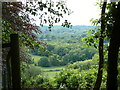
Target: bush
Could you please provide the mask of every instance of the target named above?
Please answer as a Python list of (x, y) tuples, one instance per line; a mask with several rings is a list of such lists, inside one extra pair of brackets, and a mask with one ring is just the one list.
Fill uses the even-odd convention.
[(60, 59), (58, 55), (54, 54), (51, 56), (49, 56), (49, 61), (51, 66), (60, 66)]
[(39, 59), (41, 60), (38, 61), (38, 66), (45, 67), (49, 67), (50, 65), (50, 64), (47, 57), (43, 57)]
[(26, 79), (26, 81), (25, 79), (23, 83), (22, 81), (22, 87), (25, 88), (48, 88), (53, 86), (49, 83), (49, 80), (45, 77), (44, 77), (41, 75), (36, 75), (35, 77), (31, 77)]
[(98, 65), (98, 62), (96, 61), (94, 61), (90, 59), (91, 60), (79, 61), (78, 61), (72, 64), (68, 64), (67, 67), (68, 69), (72, 68), (70, 69), (79, 69), (79, 71), (86, 70), (92, 69), (90, 68), (93, 66)]
[(48, 51), (50, 51), (54, 50), (54, 46), (52, 45), (48, 45), (47, 48)]
[[(92, 89), (96, 80), (97, 76), (97, 69), (91, 69), (84, 71), (86, 70), (79, 72), (79, 70), (77, 69), (66, 69), (62, 71), (55, 77), (56, 87), (59, 88), (65, 88), (69, 90), (85, 89)], [(101, 87), (104, 88), (105, 88), (106, 80), (105, 76), (106, 78), (106, 73), (104, 73), (103, 78), (103, 82)]]

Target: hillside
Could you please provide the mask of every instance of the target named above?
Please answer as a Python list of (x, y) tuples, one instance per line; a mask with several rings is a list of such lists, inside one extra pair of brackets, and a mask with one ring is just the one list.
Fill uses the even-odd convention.
[(43, 26), (45, 27), (40, 27), (40, 29), (42, 32), (39, 36), (40, 39), (48, 39), (53, 38), (51, 39), (58, 38), (71, 38), (80, 36), (84, 36), (87, 31), (91, 29), (95, 29), (97, 27), (95, 26), (72, 26), (72, 28), (68, 28), (60, 26), (55, 26), (51, 28), (51, 31), (49, 31), (48, 26)]
[(45, 43), (47, 43), (46, 50), (50, 53), (44, 52), (43, 53), (41, 49), (30, 50), (30, 52), (32, 55), (36, 55), (41, 57), (37, 60), (37, 63), (35, 59), (35, 65), (42, 66), (42, 67), (59, 66), (63, 66), (69, 64), (67, 63), (72, 63), (78, 61), (83, 61), (92, 58), (96, 52), (97, 51), (93, 48), (88, 47), (84, 47), (85, 42), (82, 41), (83, 36), (84, 37), (87, 37), (87, 31), (91, 30), (89, 29), (94, 29), (97, 27), (93, 26), (74, 26), (71, 28), (67, 28), (60, 26), (55, 26), (49, 31), (47, 26), (43, 26), (45, 27), (41, 27), (41, 31), (44, 32), (37, 36), (39, 40)]

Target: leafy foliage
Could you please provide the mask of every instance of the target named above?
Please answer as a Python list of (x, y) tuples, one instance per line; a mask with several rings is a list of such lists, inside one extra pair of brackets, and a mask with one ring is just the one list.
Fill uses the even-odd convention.
[[(26, 87), (30, 87), (35, 88), (35, 87), (39, 88), (43, 87), (46, 88), (50, 88), (67, 89), (71, 90), (76, 89), (92, 89), (96, 79), (97, 74), (97, 70), (98, 56), (96, 53), (93, 58), (90, 60), (88, 60), (76, 62), (72, 64), (66, 65), (68, 66), (64, 68), (64, 69), (60, 71), (60, 73), (56, 75), (54, 79), (51, 79), (53, 80), (46, 78), (48, 77), (44, 77), (45, 75), (41, 73), (42, 74), (38, 75), (24, 79), (23, 86)], [(101, 88), (105, 88), (106, 80), (106, 71), (105, 71), (103, 77), (103, 81), (101, 87)], [(107, 69), (103, 69), (105, 70)]]
[(97, 67), (97, 62), (96, 62), (92, 60), (86, 60), (84, 61), (78, 61), (72, 64), (67, 65), (67, 68), (72, 69), (79, 69), (79, 71), (85, 70), (92, 69), (94, 65), (95, 66), (96, 65)]
[(60, 22), (60, 19), (63, 18), (64, 14), (69, 14), (71, 13), (71, 9), (70, 11), (65, 4), (65, 2), (63, 1), (56, 2), (56, 3), (52, 1), (51, 2), (45, 1), (47, 2), (41, 2), (35, 1), (37, 2), (27, 2), (26, 5), (22, 4), (22, 2), (4, 2), (2, 3), (3, 7), (2, 6), (3, 16), (3, 29), (4, 27), (2, 34), (3, 39), (3, 43), (9, 41), (9, 38), (10, 34), (15, 33), (19, 33), (20, 35), (20, 44), (24, 45), (28, 47), (28, 46), (32, 48), (39, 48), (43, 49), (43, 45), (44, 47), (46, 44), (41, 42), (41, 41), (37, 39), (36, 34), (40, 34), (41, 32), (37, 25), (32, 23), (35, 20), (32, 18), (30, 18), (31, 15), (39, 17), (40, 21), (40, 25), (42, 26), (48, 22), (50, 28), (52, 27), (54, 23), (56, 23)]
[[(84, 70), (80, 72), (79, 71), (78, 69), (66, 69), (62, 71), (61, 72), (58, 76), (57, 75), (55, 81), (57, 84), (57, 88), (66, 88), (70, 90), (75, 89), (79, 89), (77, 88), (82, 89), (92, 89), (95, 81), (96, 79), (97, 73), (97, 69), (93, 68), (95, 69), (89, 69), (85, 71)], [(106, 82), (106, 78), (103, 78), (104, 83), (103, 86), (104, 86)], [(106, 77), (106, 75), (104, 72), (104, 77)]]
[(29, 80), (23, 81), (22, 83), (22, 87), (25, 88), (46, 88), (50, 87), (49, 82), (47, 78), (42, 76), (43, 75), (37, 75), (34, 77), (30, 77)]
[(91, 59), (92, 57), (96, 52), (96, 50), (92, 48), (85, 47), (81, 46), (84, 45), (84, 42), (81, 41), (81, 38), (86, 37), (84, 36), (88, 36), (87, 35), (86, 31), (90, 28), (94, 28), (96, 27), (88, 26), (73, 26), (73, 28), (71, 29), (66, 28), (58, 26), (54, 26), (52, 30), (53, 31), (46, 31), (47, 27), (46, 25), (44, 28), (43, 26), (43, 33), (37, 36), (42, 40), (42, 41), (48, 43), (48, 47), (47, 45), (46, 48), (50, 53), (49, 54), (45, 52), (40, 53), (41, 49), (30, 50), (30, 53), (34, 55), (37, 55), (42, 57), (45, 56), (47, 57), (50, 64), (50, 66), (58, 66), (65, 65), (69, 63), (73, 63), (77, 61), (83, 61), (87, 59)]
[(41, 66), (46, 67), (50, 66), (49, 62), (47, 57), (43, 57), (39, 60), (38, 65)]

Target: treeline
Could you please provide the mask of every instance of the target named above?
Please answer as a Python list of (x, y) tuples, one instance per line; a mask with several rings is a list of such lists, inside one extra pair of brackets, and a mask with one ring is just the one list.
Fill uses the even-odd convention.
[(79, 26), (74, 26), (71, 28), (67, 28), (59, 26), (56, 26), (52, 27), (51, 31), (49, 31), (47, 26), (42, 27), (39, 29), (43, 32), (39, 35), (38, 34), (38, 39), (44, 39), (51, 40), (56, 39), (60, 38), (58, 39), (72, 38), (76, 38), (76, 39), (80, 37), (81, 36), (85, 36), (84, 33), (85, 33), (90, 29), (94, 29), (98, 27), (94, 26), (81, 26), (77, 25)]

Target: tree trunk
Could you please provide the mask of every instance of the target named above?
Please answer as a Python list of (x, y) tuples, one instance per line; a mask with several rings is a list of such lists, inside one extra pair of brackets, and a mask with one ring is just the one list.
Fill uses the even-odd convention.
[(99, 40), (99, 64), (98, 73), (95, 85), (93, 89), (94, 90), (99, 90), (101, 85), (102, 79), (103, 68), (104, 62), (103, 48), (104, 39), (103, 34), (104, 30), (105, 32), (105, 27), (104, 23), (105, 23), (104, 17), (106, 6), (107, 1), (106, 3), (105, 1), (102, 7), (101, 18), (101, 33), (100, 31), (101, 34)]
[(117, 65), (118, 57), (118, 53), (120, 45), (120, 1), (117, 6), (117, 8), (115, 7), (113, 7), (115, 11), (113, 11), (112, 15), (113, 13), (113, 18), (115, 21), (113, 28), (112, 34), (111, 35), (110, 44), (108, 52), (108, 65), (107, 70), (108, 68), (107, 73), (108, 73), (107, 76), (107, 90), (117, 90), (118, 89), (117, 86), (118, 88), (117, 82), (117, 78), (118, 72), (117, 68), (118, 64)]
[(13, 89), (11, 90), (17, 90), (15, 89), (20, 90), (21, 90), (21, 82), (20, 69), (20, 64), (19, 51), (19, 39), (18, 34), (12, 34), (10, 35), (11, 41), (11, 64), (12, 78), (12, 87)]

